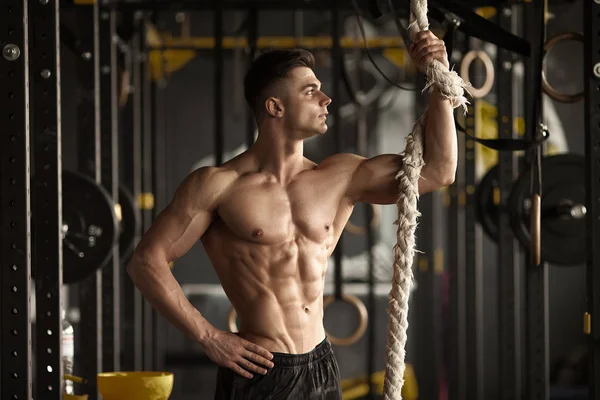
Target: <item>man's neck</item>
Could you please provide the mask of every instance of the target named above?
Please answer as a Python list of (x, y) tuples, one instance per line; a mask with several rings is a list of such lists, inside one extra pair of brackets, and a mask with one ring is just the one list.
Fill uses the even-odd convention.
[(303, 140), (289, 139), (292, 135), (288, 135), (280, 129), (276, 129), (264, 127), (260, 131), (256, 141), (250, 149), (250, 150), (257, 158), (260, 170), (272, 174), (280, 183), (285, 184), (289, 183), (293, 178), (297, 174), (304, 169)]

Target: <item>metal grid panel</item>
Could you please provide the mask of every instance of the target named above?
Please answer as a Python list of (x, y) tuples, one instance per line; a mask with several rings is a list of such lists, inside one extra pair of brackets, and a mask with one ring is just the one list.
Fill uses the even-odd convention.
[(31, 25), (30, 37), (36, 46), (30, 47), (30, 82), (32, 86), (32, 104), (30, 108), (32, 128), (32, 181), (31, 194), (33, 211), (32, 216), (32, 267), (36, 280), (36, 359), (35, 398), (60, 400), (62, 396), (62, 378), (61, 319), (62, 299), (61, 294), (62, 272), (62, 219), (60, 89), (59, 14), (58, 0), (45, 2), (35, 1), (29, 4), (29, 14)]
[(30, 304), (30, 273), (31, 269), (30, 248), (30, 215), (29, 186), (30, 176), (29, 153), (29, 76), (28, 67), (28, 1), (8, 0), (3, 2), (0, 13), (0, 40), (3, 56), (0, 60), (0, 87), (3, 93), (0, 97), (0, 107), (2, 111), (0, 118), (0, 131), (3, 132), (0, 148), (0, 198), (2, 202), (0, 209), (1, 236), (0, 265), (1, 269), (0, 290), (0, 346), (1, 399), (31, 399), (32, 391)]
[(596, 1), (586, 1), (584, 8), (585, 45), (584, 52), (584, 69), (586, 98), (585, 115), (585, 129), (587, 133), (585, 139), (586, 163), (587, 229), (588, 257), (587, 268), (588, 296), (588, 312), (591, 316), (591, 329), (589, 341), (590, 347), (590, 367), (589, 382), (590, 390), (589, 399), (597, 399), (600, 395), (600, 248), (598, 244), (600, 240), (600, 3)]

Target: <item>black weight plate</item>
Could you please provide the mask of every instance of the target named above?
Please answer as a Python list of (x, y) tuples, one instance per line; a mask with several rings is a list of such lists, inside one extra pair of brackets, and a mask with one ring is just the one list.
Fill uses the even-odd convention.
[(120, 258), (124, 260), (128, 259), (135, 247), (135, 237), (141, 222), (139, 210), (130, 191), (122, 185), (119, 185), (119, 202), (121, 209), (122, 218), (120, 224), (119, 240)]
[(62, 185), (63, 213), (63, 283), (68, 284), (80, 281), (106, 265), (110, 259), (117, 237), (117, 222), (112, 199), (108, 192), (89, 178), (81, 174), (69, 171), (63, 171)]
[(477, 186), (475, 195), (476, 205), (476, 218), (481, 225), (484, 231), (493, 241), (498, 242), (498, 225), (500, 206), (494, 202), (494, 195), (495, 189), (499, 187), (498, 176), (498, 168), (497, 164), (488, 170)]
[[(543, 158), (542, 163), (541, 237), (541, 254), (542, 260), (553, 264), (564, 265), (576, 265), (586, 262), (586, 228), (584, 215), (577, 218), (569, 216), (568, 211), (575, 205), (580, 205), (580, 211), (585, 203), (585, 158), (574, 154), (562, 154)], [(508, 203), (512, 229), (520, 243), (528, 250), (530, 239), (529, 231), (530, 171), (525, 171), (514, 184)]]

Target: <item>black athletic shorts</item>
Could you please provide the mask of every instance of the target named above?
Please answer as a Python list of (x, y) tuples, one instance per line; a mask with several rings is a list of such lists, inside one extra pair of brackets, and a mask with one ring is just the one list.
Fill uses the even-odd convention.
[(338, 365), (329, 341), (326, 339), (309, 352), (302, 354), (272, 353), (274, 366), (264, 375), (253, 373), (254, 377), (250, 379), (241, 376), (230, 369), (222, 367), (218, 367), (215, 400), (340, 400), (342, 395)]

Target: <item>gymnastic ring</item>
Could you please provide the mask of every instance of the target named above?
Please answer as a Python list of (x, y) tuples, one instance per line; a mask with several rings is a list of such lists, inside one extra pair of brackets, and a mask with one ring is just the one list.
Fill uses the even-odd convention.
[[(369, 204), (373, 211), (372, 217), (369, 224), (372, 230), (376, 228), (380, 222), (380, 207), (374, 204)], [(362, 235), (367, 233), (367, 228), (353, 224), (349, 219), (345, 227), (345, 230), (353, 234)]]
[(489, 55), (485, 51), (477, 50), (471, 50), (465, 54), (461, 63), (460, 72), (461, 77), (465, 82), (469, 82), (469, 67), (476, 58), (483, 62), (485, 69), (485, 81), (481, 87), (477, 88), (471, 86), (467, 87), (469, 92), (473, 98), (483, 98), (490, 92), (493, 87), (495, 76), (495, 72), (494, 65)]
[[(342, 300), (352, 305), (358, 311), (359, 317), (359, 323), (357, 328), (353, 334), (347, 337), (341, 338), (336, 337), (328, 333), (327, 334), (328, 339), (332, 344), (340, 346), (348, 346), (357, 342), (365, 333), (368, 323), (368, 312), (363, 302), (357, 297), (353, 295), (343, 294), (342, 296)], [(323, 298), (323, 310), (336, 299), (331, 295)]]
[(553, 99), (560, 102), (567, 103), (574, 103), (584, 99), (584, 91), (573, 94), (567, 94), (559, 92), (552, 87), (547, 80), (545, 72), (545, 66), (546, 56), (555, 45), (563, 41), (570, 40), (576, 40), (584, 44), (584, 37), (582, 34), (575, 32), (565, 32), (555, 36), (546, 41), (544, 45), (544, 55), (542, 69), (542, 88), (543, 92)]
[(239, 327), (238, 329), (236, 318), (237, 320), (237, 315), (236, 311), (234, 307), (231, 307), (231, 308), (228, 314), (228, 327), (231, 333), (238, 333), (239, 331)]

